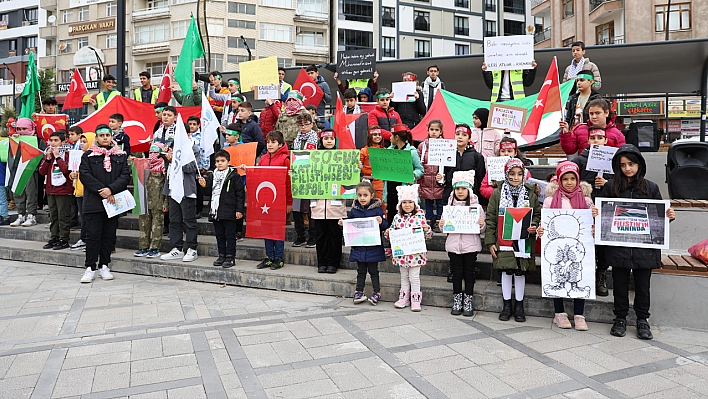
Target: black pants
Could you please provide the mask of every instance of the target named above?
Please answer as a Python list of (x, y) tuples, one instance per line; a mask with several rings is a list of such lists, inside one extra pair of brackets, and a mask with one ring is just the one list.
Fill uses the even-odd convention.
[(462, 285), (463, 279), (465, 283), (464, 293), (468, 295), (473, 295), (473, 291), (475, 282), (475, 269), (477, 256), (477, 252), (474, 252), (459, 254), (448, 252), (453, 275), (453, 293), (463, 293)]
[(118, 224), (118, 217), (108, 218), (105, 212), (93, 213), (84, 214), (86, 235), (86, 251), (85, 266), (89, 267), (93, 270), (97, 270), (96, 262), (99, 261), (99, 265), (108, 265), (111, 261), (110, 256), (114, 246)]
[(181, 203), (178, 203), (170, 197), (169, 202), (169, 234), (171, 247), (183, 250), (184, 243), (183, 236), (183, 223), (186, 229), (186, 244), (188, 249), (197, 249), (197, 237), (198, 233), (197, 229), (196, 208), (196, 198), (190, 198), (184, 197)]
[(235, 221), (235, 225), (234, 228), (235, 234), (242, 236), (243, 236), (244, 232), (243, 231), (244, 221), (246, 218), (245, 212), (242, 218)]
[(338, 220), (334, 219), (319, 219), (316, 223), (317, 239), (316, 243), (317, 259), (318, 266), (333, 266), (339, 268), (342, 254), (342, 231), (338, 224)]
[[(574, 309), (574, 315), (584, 315), (585, 300), (583, 299), (573, 299)], [(554, 313), (565, 313), (564, 306), (564, 298), (553, 298), (554, 308)]]
[(650, 315), (649, 311), (650, 305), (650, 289), (651, 269), (629, 269), (613, 267), (612, 271), (613, 283), (614, 305), (614, 313), (617, 319), (626, 319), (629, 309), (629, 292), (630, 272), (634, 274), (635, 291), (634, 308), (637, 319), (647, 319)]
[(371, 276), (371, 280), (374, 293), (380, 293), (380, 283), (378, 266), (378, 262), (357, 262), (357, 272), (356, 291), (363, 291), (365, 284), (367, 272)]
[(605, 259), (605, 246), (596, 245), (595, 247), (596, 259), (596, 269), (599, 271), (604, 271), (608, 270), (609, 265)]
[(306, 241), (310, 242), (315, 240), (317, 236), (317, 231), (315, 222), (310, 216), (309, 220), (308, 235), (306, 240), (305, 233), (304, 220), (304, 216), (306, 213), (302, 212), (292, 211), (293, 219), (298, 241)]
[(218, 221), (212, 221), (217, 242), (217, 246), (219, 255), (235, 256), (235, 251), (236, 243), (235, 238), (237, 221), (233, 220), (222, 220)]
[(203, 191), (204, 189), (200, 186), (202, 185), (197, 184), (196, 191), (196, 213), (200, 215), (203, 211), (204, 205), (204, 195)]
[(83, 198), (81, 197), (74, 197), (72, 194), (71, 211), (71, 225), (72, 227), (78, 225), (79, 225), (79, 206), (78, 201)]
[(383, 199), (387, 204), (387, 219), (390, 224), (392, 222), (395, 215), (398, 211), (398, 206), (397, 208), (398, 200), (397, 187), (402, 184), (398, 182), (394, 182), (388, 181), (383, 184), (387, 184), (386, 188), (387, 190), (387, 197)]
[(77, 201), (78, 212), (79, 216), (81, 232), (80, 235), (80, 239), (85, 242), (86, 242), (86, 219), (83, 213), (83, 197), (75, 197)]

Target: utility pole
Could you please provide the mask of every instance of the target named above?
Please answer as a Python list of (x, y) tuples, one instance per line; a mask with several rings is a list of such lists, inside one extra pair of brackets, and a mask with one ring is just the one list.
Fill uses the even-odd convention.
[(122, 95), (125, 95), (126, 83), (125, 78), (126, 72), (125, 68), (126, 58), (125, 50), (126, 44), (126, 0), (117, 0), (117, 14), (116, 18), (117, 34), (117, 46), (116, 50), (117, 54), (117, 77), (116, 75), (118, 89)]
[(668, 0), (668, 3), (666, 11), (665, 33), (665, 41), (669, 41), (669, 23), (670, 19), (669, 18), (671, 10), (671, 0)]

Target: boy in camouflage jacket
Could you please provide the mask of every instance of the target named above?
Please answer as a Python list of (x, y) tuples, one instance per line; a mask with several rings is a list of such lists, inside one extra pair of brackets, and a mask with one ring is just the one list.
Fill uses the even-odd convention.
[(147, 201), (147, 213), (139, 216), (139, 229), (140, 227), (139, 250), (133, 254), (139, 257), (155, 258), (161, 256), (160, 249), (164, 224), (164, 212), (167, 212), (168, 206), (168, 199), (162, 192), (165, 183), (166, 175), (166, 167), (165, 160), (162, 154), (167, 148), (161, 143), (153, 143), (150, 149), (148, 165), (149, 170), (146, 181)]

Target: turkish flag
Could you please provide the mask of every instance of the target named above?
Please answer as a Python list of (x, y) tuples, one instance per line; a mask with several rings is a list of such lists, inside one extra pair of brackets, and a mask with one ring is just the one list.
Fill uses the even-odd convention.
[(354, 135), (355, 129), (354, 122), (364, 114), (346, 114), (343, 109), (343, 105), (340, 96), (339, 92), (337, 92), (337, 98), (336, 109), (334, 117), (334, 129), (336, 133), (336, 137), (338, 138), (338, 149), (357, 149), (354, 140)]
[(304, 97), (303, 105), (306, 106), (310, 104), (318, 107), (324, 95), (323, 91), (307, 73), (304, 68), (302, 68), (294, 85), (293, 88), (301, 93)]
[(172, 95), (171, 85), (170, 66), (168, 62), (160, 85), (159, 92), (157, 103), (162, 102), (169, 103), (171, 99)]
[(65, 98), (64, 104), (62, 108), (63, 110), (79, 108), (83, 108), (83, 98), (88, 92), (82, 77), (77, 67), (73, 72), (68, 92)]
[(522, 132), (522, 138), (526, 140), (527, 144), (532, 144), (536, 141), (541, 121), (544, 114), (553, 112), (562, 111), (562, 104), (561, 100), (557, 61), (555, 56), (550, 66), (543, 84), (538, 96)]
[(201, 120), (201, 115), (202, 107), (200, 106), (177, 106), (175, 107), (177, 111), (180, 116), (181, 114), (183, 121), (187, 121), (188, 117), (191, 116), (195, 116)]
[(247, 198), (246, 236), (252, 238), (261, 238), (281, 241), (285, 239), (286, 204), (287, 177), (288, 167), (257, 167), (249, 168), (246, 174)]
[(39, 137), (47, 143), (51, 133), (58, 130), (67, 130), (68, 115), (64, 114), (35, 114), (34, 122), (38, 127)]
[(103, 124), (107, 124), (110, 115), (117, 113), (124, 115), (124, 120), (122, 127), (125, 132), (130, 138), (131, 152), (144, 152), (149, 150), (153, 134), (153, 128), (157, 120), (155, 113), (153, 104), (140, 102), (135, 100), (120, 96), (116, 96), (111, 99), (103, 106), (98, 110), (76, 124), (81, 127), (86, 132), (95, 132), (96, 125)]

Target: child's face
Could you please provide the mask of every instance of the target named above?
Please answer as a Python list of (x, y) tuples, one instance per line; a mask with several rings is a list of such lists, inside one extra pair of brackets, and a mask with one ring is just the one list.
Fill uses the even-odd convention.
[(588, 111), (590, 122), (594, 125), (601, 126), (605, 126), (607, 119), (609, 116), (609, 111), (604, 111), (601, 107), (591, 106)]
[(465, 148), (467, 147), (469, 143), (470, 137), (466, 132), (455, 132), (455, 138), (457, 143), (457, 147), (460, 148)]
[(110, 118), (108, 124), (111, 130), (118, 130), (122, 126), (122, 122), (119, 122), (118, 120), (111, 118)]
[(189, 131), (189, 133), (194, 133), (198, 131), (199, 127), (199, 122), (192, 120), (190, 121), (188, 121)]
[(501, 149), (499, 152), (499, 156), (508, 156), (515, 157), (516, 155), (516, 150), (514, 149)]
[(233, 93), (238, 93), (240, 88), (240, 85), (230, 82), (228, 82), (228, 87), (230, 92)]
[(322, 139), (322, 143), (324, 147), (324, 148), (331, 149), (335, 147), (336, 143), (336, 138), (332, 137), (323, 137)]
[(599, 145), (606, 145), (607, 141), (607, 139), (605, 135), (590, 135), (588, 139), (588, 143), (592, 145), (596, 144)]
[(379, 133), (378, 133), (370, 135), (372, 136), (372, 141), (376, 144), (378, 144), (382, 142), (383, 138), (381, 134)]
[(163, 111), (162, 114), (162, 123), (166, 126), (170, 126), (174, 123), (176, 119), (176, 115), (173, 112), (169, 111)]
[(632, 161), (628, 158), (623, 156), (620, 159), (620, 168), (623, 174), (630, 180), (634, 178), (637, 174), (639, 170), (639, 164)]
[(267, 150), (270, 154), (274, 154), (276, 152), (281, 148), (282, 148), (283, 144), (278, 142), (277, 140), (268, 140), (266, 145), (267, 149)]
[(83, 152), (87, 151), (89, 147), (88, 142), (88, 141), (85, 137), (81, 137), (80, 140), (81, 148)]
[(440, 138), (442, 134), (442, 130), (440, 126), (436, 123), (429, 125), (428, 132), (429, 138), (433, 138), (435, 139)]
[(473, 115), (473, 123), (476, 129), (481, 127), (481, 122), (477, 115)]
[(101, 134), (97, 134), (96, 139), (97, 144), (102, 147), (106, 147), (110, 145), (112, 141), (112, 134), (108, 133), (99, 133)]
[(413, 213), (413, 212), (415, 209), (415, 204), (414, 202), (409, 200), (406, 200), (402, 202), (401, 205), (402, 210), (406, 213)]
[(361, 102), (369, 102), (369, 96), (366, 94), (360, 94), (359, 97)]
[(356, 98), (346, 98), (345, 101), (346, 105), (348, 108), (352, 108), (355, 106), (357, 101)]
[(316, 109), (311, 109), (307, 111), (313, 116), (311, 117), (315, 118), (317, 117), (317, 113)]
[(561, 178), (561, 183), (563, 187), (567, 192), (571, 192), (572, 191), (576, 188), (578, 183), (576, 177), (573, 173), (565, 173)]
[(454, 190), (456, 198), (461, 201), (465, 201), (469, 195), (469, 189), (465, 187), (456, 187)]
[(45, 104), (43, 106), (45, 113), (51, 114), (55, 114), (57, 109), (57, 104)]
[(231, 145), (237, 143), (238, 141), (239, 136), (237, 135), (231, 135), (229, 134), (225, 136), (225, 141), (229, 144)]
[(80, 139), (80, 135), (75, 132), (71, 131), (68, 132), (69, 141), (73, 143), (77, 143)]
[(594, 81), (592, 80), (588, 80), (584, 78), (578, 78), (576, 79), (577, 85), (579, 90), (584, 91), (590, 89)]
[(239, 107), (238, 110), (238, 118), (244, 121), (252, 114), (252, 112), (243, 107)]
[(518, 167), (514, 167), (509, 171), (508, 176), (508, 182), (513, 186), (519, 186), (523, 181), (523, 171), (522, 169)]
[(52, 147), (59, 147), (62, 143), (62, 142), (59, 137), (55, 136), (53, 136), (49, 138), (49, 145)]
[(222, 171), (227, 169), (229, 165), (229, 161), (224, 157), (216, 157), (215, 159), (216, 167), (217, 169)]
[(297, 124), (298, 128), (301, 133), (306, 133), (311, 131), (312, 130), (313, 122), (309, 121), (304, 121), (300, 122), (300, 120)]
[(379, 98), (381, 99), (377, 99), (377, 101), (378, 105), (384, 109), (386, 109), (389, 107), (390, 103), (390, 98)]
[(365, 206), (367, 206), (371, 201), (373, 197), (372, 193), (367, 189), (363, 188), (360, 188), (357, 192), (357, 199), (360, 205)]

